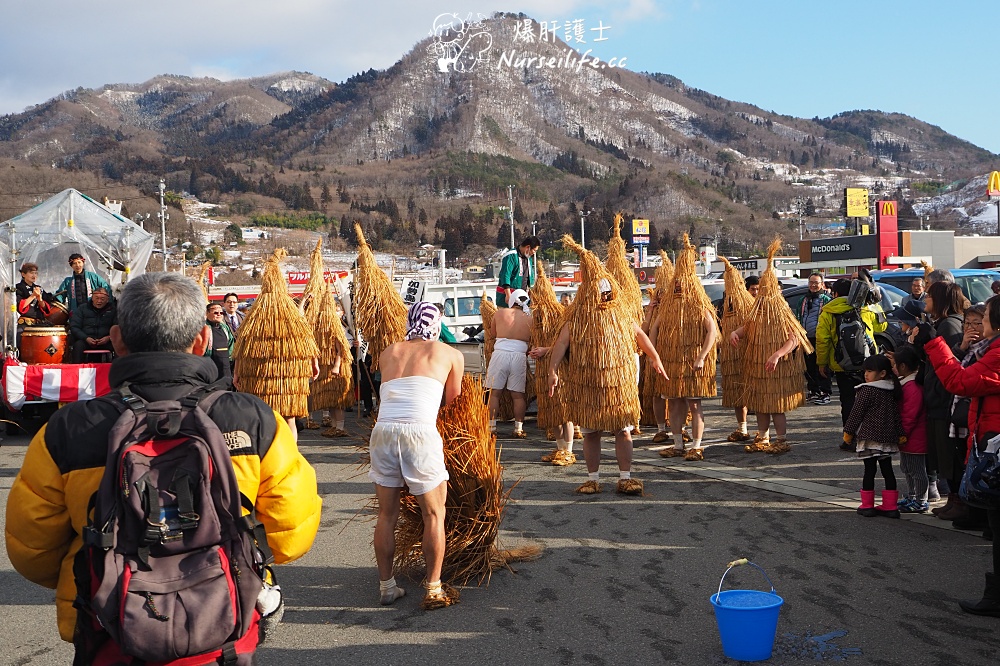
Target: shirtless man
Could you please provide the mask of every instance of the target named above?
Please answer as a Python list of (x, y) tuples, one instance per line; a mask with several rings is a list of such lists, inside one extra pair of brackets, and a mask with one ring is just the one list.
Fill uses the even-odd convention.
[(528, 309), (529, 296), (523, 289), (515, 289), (510, 296), (510, 307), (498, 309), (492, 320), (489, 333), (496, 341), (487, 372), (486, 388), (490, 389), (489, 405), (490, 425), (492, 431), (496, 431), (496, 414), (500, 403), (501, 391), (507, 389), (512, 396), (515, 426), (513, 436), (520, 439), (527, 438), (522, 428), (526, 410), (525, 388), (526, 384), (527, 356), (532, 320)]
[(449, 404), (460, 394), (464, 363), (462, 352), (438, 341), (442, 315), (432, 303), (418, 302), (409, 307), (406, 340), (391, 345), (380, 354), (379, 365), (382, 375), (379, 416), (370, 438), (370, 479), (375, 483), (378, 511), (374, 542), (380, 585), (380, 602), (385, 606), (404, 596), (405, 591), (397, 585), (393, 575), (395, 532), (400, 510), (400, 494), (406, 486), (420, 505), (424, 527), (422, 548), (426, 564), (426, 596), (421, 606), (428, 610), (444, 607), (457, 601), (457, 591), (442, 586), (441, 577), (445, 547), (444, 521), (448, 474), (445, 467), (443, 443), (435, 424), (439, 406)]

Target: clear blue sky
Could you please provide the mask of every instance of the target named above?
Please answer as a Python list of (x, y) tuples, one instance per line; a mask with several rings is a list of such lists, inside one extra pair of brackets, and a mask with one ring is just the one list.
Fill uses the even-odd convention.
[(586, 26), (611, 25), (597, 55), (627, 57), (630, 70), (671, 73), (691, 86), (780, 113), (809, 118), (863, 108), (907, 113), (999, 154), (1000, 61), (995, 44), (1000, 40), (1000, 3), (975, 0), (948, 3), (924, 1), (660, 0), (517, 0), (505, 5), (477, 0), (436, 0), (432, 3), (395, 0), (361, 3), (351, 0), (211, 0), (176, 0), (163, 8), (127, 0), (103, 0), (99, 7), (70, 0), (9, 3), (0, 32), (0, 113), (15, 112), (77, 86), (96, 88), (106, 83), (141, 82), (163, 73), (225, 78), (246, 77), (294, 69), (314, 73), (338, 82), (363, 69), (389, 67), (429, 32), (434, 17), (444, 12), (522, 11), (535, 19), (561, 22), (582, 17)]

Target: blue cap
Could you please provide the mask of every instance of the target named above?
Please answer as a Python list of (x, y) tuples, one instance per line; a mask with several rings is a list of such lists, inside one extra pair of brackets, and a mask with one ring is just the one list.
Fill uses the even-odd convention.
[(911, 326), (915, 326), (922, 319), (924, 312), (924, 302), (919, 300), (911, 300), (907, 301), (902, 307), (896, 310), (895, 315), (897, 320)]

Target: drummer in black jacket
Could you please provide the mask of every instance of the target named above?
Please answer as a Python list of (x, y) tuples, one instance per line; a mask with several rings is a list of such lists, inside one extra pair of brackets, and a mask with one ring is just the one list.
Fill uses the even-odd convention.
[(54, 302), (55, 298), (36, 284), (39, 269), (37, 265), (30, 262), (25, 262), (20, 269), (22, 279), (15, 287), (17, 301), (18, 325), (44, 325), (46, 320), (49, 316), (52, 308), (50, 304)]

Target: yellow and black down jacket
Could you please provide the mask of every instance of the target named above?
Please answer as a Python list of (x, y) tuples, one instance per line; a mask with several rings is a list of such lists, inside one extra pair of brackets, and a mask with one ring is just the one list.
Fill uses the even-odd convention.
[[(55, 589), (60, 637), (71, 642), (77, 614), (72, 605), (76, 595), (72, 561), (81, 546), (81, 533), (87, 522), (87, 506), (103, 475), (110, 430), (120, 412), (110, 403), (101, 399), (69, 404), (58, 411), (30, 442), (21, 470), (11, 489), (6, 512), (6, 542), (9, 558), (17, 571), (36, 584)], [(308, 552), (318, 531), (322, 501), (318, 495), (315, 471), (300, 453), (286, 422), (254, 395), (228, 392), (215, 402), (208, 415), (220, 428), (228, 444), (240, 489), (255, 505), (258, 519), (265, 525), (269, 544), (278, 563), (293, 561)], [(138, 353), (115, 359), (109, 378), (112, 387), (128, 382), (132, 391), (148, 401), (175, 399), (216, 379), (217, 372), (211, 359), (182, 353)]]

